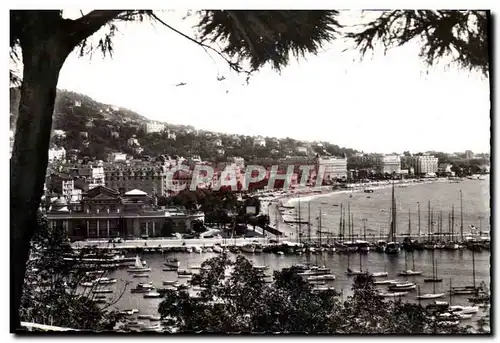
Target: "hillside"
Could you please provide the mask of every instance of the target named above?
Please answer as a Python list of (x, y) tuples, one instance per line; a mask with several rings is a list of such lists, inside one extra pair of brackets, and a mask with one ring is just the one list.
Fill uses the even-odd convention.
[[(57, 90), (54, 114), (55, 112), (53, 128), (63, 130), (67, 129), (66, 121), (86, 124), (88, 120), (100, 120), (112, 123), (123, 123), (127, 122), (142, 123), (148, 121), (148, 119), (130, 110), (122, 108), (117, 108), (112, 105), (103, 104), (96, 101), (88, 96), (73, 92), (64, 90)], [(18, 88), (11, 87), (10, 90), (10, 102), (11, 126), (17, 117), (20, 97), (20, 92)]]
[[(104, 160), (109, 152), (122, 152), (139, 157), (149, 156), (154, 158), (160, 155), (171, 155), (187, 156), (199, 155), (203, 160), (220, 161), (232, 156), (242, 156), (246, 160), (268, 158), (282, 158), (286, 156), (301, 155), (312, 156), (316, 154), (337, 156), (352, 155), (356, 150), (344, 148), (325, 142), (308, 143), (289, 138), (279, 139), (267, 137), (258, 143), (255, 137), (239, 135), (223, 134), (217, 134), (206, 131), (196, 130), (192, 127), (166, 124), (169, 132), (146, 134), (142, 128), (142, 124), (146, 123), (148, 119), (130, 110), (100, 103), (85, 95), (63, 90), (58, 90), (54, 115), (53, 130), (63, 130), (67, 136), (63, 137), (54, 135), (51, 143), (58, 146), (63, 146), (66, 150), (77, 149), (79, 157), (88, 156)], [(17, 116), (19, 99), (19, 89), (10, 88), (10, 96), (11, 128)], [(134, 136), (138, 139), (140, 147), (130, 147), (126, 141)]]

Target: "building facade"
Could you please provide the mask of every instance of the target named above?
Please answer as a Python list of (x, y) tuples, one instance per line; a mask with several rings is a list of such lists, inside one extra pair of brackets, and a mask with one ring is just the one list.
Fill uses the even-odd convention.
[(60, 161), (65, 159), (66, 157), (66, 150), (63, 148), (65, 147), (57, 147), (49, 149), (48, 154), (48, 156), (49, 162), (56, 161)]
[(139, 189), (149, 194), (166, 195), (166, 175), (167, 168), (164, 166), (151, 166), (143, 167), (122, 167), (106, 168), (105, 175), (105, 180), (107, 187), (116, 190), (120, 193), (124, 193), (135, 189)]
[(83, 181), (88, 184), (88, 188), (90, 189), (101, 186), (105, 186), (105, 173), (102, 164), (97, 164), (87, 163), (89, 164), (78, 165), (72, 168), (70, 168), (69, 173), (72, 178), (77, 178)]
[(317, 157), (317, 170), (320, 171), (320, 168), (324, 168), (324, 173), (323, 180), (328, 181), (328, 180), (345, 179), (347, 178), (347, 158), (341, 158), (343, 159), (332, 157), (327, 158)]
[[(163, 237), (167, 236), (166, 230), (177, 232), (186, 232), (190, 231), (195, 220), (204, 221), (204, 215), (200, 213), (188, 214), (176, 209), (159, 208), (156, 204), (156, 199), (139, 190), (135, 190), (122, 194), (112, 189), (101, 186), (89, 191), (80, 203), (74, 204), (69, 204), (62, 198), (56, 199), (47, 212), (47, 218), (51, 227), (59, 226), (67, 230), (68, 236), (74, 240), (90, 238), (121, 237), (125, 238), (138, 237), (145, 235), (152, 237)], [(170, 227), (166, 228), (166, 222)]]
[(148, 122), (143, 125), (143, 128), (146, 134), (152, 133), (161, 132), (165, 130), (165, 125), (164, 123), (156, 122)]
[(414, 156), (414, 171), (416, 175), (424, 176), (435, 175), (438, 171), (438, 158), (431, 155), (424, 155), (422, 156)]
[(380, 161), (377, 164), (378, 169), (377, 172), (384, 174), (400, 174), (401, 170), (401, 157), (398, 155), (385, 155), (379, 157)]

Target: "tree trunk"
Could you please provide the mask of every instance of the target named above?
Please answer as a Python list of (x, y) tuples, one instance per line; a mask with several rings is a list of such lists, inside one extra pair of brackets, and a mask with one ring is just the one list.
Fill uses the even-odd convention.
[(10, 252), (11, 268), (10, 272), (11, 284), (11, 333), (20, 327), (19, 311), (25, 275), (26, 263), (29, 257), (31, 239), (37, 226), (37, 213), (42, 195), (48, 161), (48, 153), (57, 83), (60, 70), (71, 49), (67, 48), (56, 34), (50, 37), (36, 37), (37, 33), (33, 30), (29, 40), (21, 43), (23, 54), (23, 78), (14, 145), (11, 159), (10, 190)]

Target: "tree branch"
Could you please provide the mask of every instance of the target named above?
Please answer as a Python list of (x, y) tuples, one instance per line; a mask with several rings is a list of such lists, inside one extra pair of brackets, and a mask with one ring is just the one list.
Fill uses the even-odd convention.
[[(196, 40), (189, 36), (179, 31), (168, 24), (166, 23), (153, 13), (148, 14), (154, 19), (156, 20), (171, 30), (200, 46), (208, 53), (207, 49), (211, 50), (218, 54), (221, 57), (229, 64), (230, 68), (239, 73), (243, 71), (241, 67), (236, 63), (231, 61), (224, 56), (221, 52), (208, 45)], [(251, 72), (246, 71), (247, 75)]]
[(84, 16), (76, 20), (72, 20), (70, 27), (70, 31), (68, 35), (70, 42), (73, 47), (77, 45), (81, 41), (97, 32), (102, 26), (106, 24), (117, 17), (126, 10), (95, 10), (90, 12)]

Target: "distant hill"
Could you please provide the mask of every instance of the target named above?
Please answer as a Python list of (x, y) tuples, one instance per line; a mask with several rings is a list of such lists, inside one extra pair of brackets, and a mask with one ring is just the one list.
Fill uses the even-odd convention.
[[(88, 96), (73, 92), (64, 90), (57, 90), (54, 114), (55, 113), (53, 128), (58, 129), (65, 130), (66, 126), (65, 121), (83, 122), (84, 126), (86, 122), (90, 120), (104, 120), (113, 123), (119, 123), (132, 122), (141, 124), (148, 121), (148, 119), (130, 110), (109, 105), (98, 102)], [(20, 97), (20, 89), (12, 87), (10, 90), (10, 103), (11, 125), (13, 125), (17, 116)]]
[[(146, 134), (143, 129), (143, 124), (150, 120), (130, 110), (98, 102), (88, 96), (65, 90), (58, 90), (54, 114), (53, 130), (62, 130), (66, 133), (66, 137), (53, 136), (52, 145), (62, 146), (67, 150), (75, 149), (79, 150), (79, 157), (89, 156), (105, 160), (109, 152), (123, 152), (140, 158), (148, 155), (153, 158), (163, 155), (177, 156), (187, 156), (199, 155), (203, 160), (222, 161), (231, 156), (243, 156), (247, 161), (251, 159), (282, 158), (287, 156), (302, 155), (312, 156), (316, 154), (344, 157), (344, 155), (351, 156), (356, 150), (341, 147), (327, 142), (302, 142), (291, 138), (279, 139), (271, 137), (265, 137), (265, 143), (257, 143), (255, 137), (231, 134), (220, 134), (202, 130), (196, 130), (191, 126), (166, 124), (169, 132)], [(10, 96), (11, 128), (13, 128), (17, 117), (20, 92), (18, 88), (10, 88)], [(138, 140), (140, 147), (130, 146), (127, 141), (134, 136)]]

